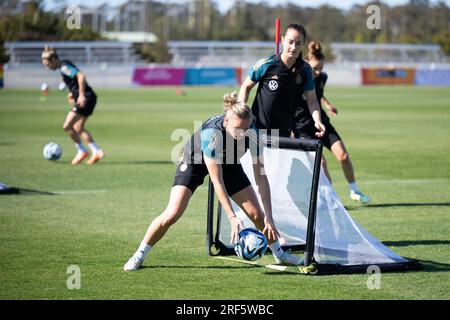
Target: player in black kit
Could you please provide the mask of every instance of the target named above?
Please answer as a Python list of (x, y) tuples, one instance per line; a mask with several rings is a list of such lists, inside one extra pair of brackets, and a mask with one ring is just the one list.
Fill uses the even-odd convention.
[(90, 155), (80, 139), (82, 138), (87, 143), (92, 152), (92, 156), (87, 162), (87, 164), (93, 164), (102, 159), (105, 155), (102, 149), (97, 145), (89, 131), (84, 128), (89, 116), (93, 113), (97, 100), (96, 94), (86, 81), (85, 75), (71, 62), (67, 60), (60, 60), (55, 50), (46, 46), (41, 57), (43, 66), (51, 70), (60, 70), (63, 79), (70, 92), (68, 96), (68, 100), (72, 107), (66, 117), (63, 128), (75, 143), (78, 152), (71, 162), (73, 166), (80, 163)]
[[(367, 204), (372, 200), (367, 196), (361, 192), (355, 180), (355, 176), (353, 166), (345, 146), (341, 138), (334, 127), (331, 124), (329, 118), (324, 110), (320, 108), (322, 121), (326, 128), (326, 132), (324, 136), (320, 138), (325, 146), (330, 150), (341, 164), (345, 176), (349, 186), (351, 199), (362, 203)], [(312, 68), (317, 100), (321, 106), (325, 106), (332, 116), (337, 115), (337, 109), (328, 101), (324, 95), (324, 89), (328, 77), (326, 73), (322, 71), (323, 69), (325, 57), (322, 51), (321, 44), (316, 41), (311, 41), (308, 45), (308, 54), (306, 59)], [(295, 123), (293, 131), (296, 138), (315, 138), (315, 130), (314, 121), (309, 112), (307, 103), (303, 98), (295, 111)], [(325, 157), (322, 157), (322, 166), (331, 183), (331, 178), (327, 168)]]
[(239, 100), (245, 103), (248, 99), (251, 90), (258, 82), (258, 87), (252, 107), (252, 111), (255, 116), (255, 124), (258, 129), (271, 129), (274, 135), (274, 129), (280, 130), (278, 135), (288, 137), (293, 126), (294, 111), (304, 94), (307, 99), (309, 110), (313, 119), (317, 137), (322, 137), (325, 132), (325, 127), (322, 123), (319, 104), (316, 99), (311, 67), (303, 60), (301, 51), (304, 44), (306, 33), (302, 25), (290, 24), (286, 29), (282, 38), (283, 50), (281, 54), (272, 56), (268, 58), (259, 60), (251, 69), (239, 92)]
[[(270, 192), (270, 187), (265, 174), (262, 156), (262, 145), (259, 141), (258, 131), (252, 124), (253, 116), (249, 107), (237, 101), (237, 93), (224, 95), (224, 104), (225, 114), (208, 119), (183, 147), (182, 156), (177, 168), (168, 204), (164, 212), (152, 221), (139, 247), (132, 257), (123, 266), (124, 271), (133, 271), (140, 268), (146, 256), (154, 245), (165, 235), (168, 230), (183, 214), (196, 188), (203, 183), (205, 176), (209, 174), (219, 201), (227, 215), (231, 225), (233, 244), (237, 239), (239, 229), (243, 227), (242, 221), (234, 213), (229, 197), (237, 204), (255, 225), (259, 229), (266, 235), (271, 250), (277, 263), (299, 265), (303, 262), (301, 258), (283, 251), (278, 240), (279, 234), (273, 222)], [(256, 194), (239, 161), (248, 148), (252, 156), (255, 179), (264, 209), (260, 207)]]

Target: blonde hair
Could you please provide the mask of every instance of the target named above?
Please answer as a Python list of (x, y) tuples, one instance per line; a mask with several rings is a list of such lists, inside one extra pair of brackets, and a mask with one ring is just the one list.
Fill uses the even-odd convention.
[(234, 92), (225, 94), (223, 98), (224, 102), (224, 110), (226, 113), (230, 112), (240, 118), (245, 120), (248, 119), (252, 119), (253, 121), (253, 115), (251, 109), (245, 104), (239, 101), (238, 100), (238, 96), (235, 90)]
[(51, 48), (47, 45), (45, 45), (44, 50), (41, 55), (41, 59), (46, 59), (51, 60), (53, 58), (58, 58), (58, 56), (56, 52), (57, 51), (52, 48)]

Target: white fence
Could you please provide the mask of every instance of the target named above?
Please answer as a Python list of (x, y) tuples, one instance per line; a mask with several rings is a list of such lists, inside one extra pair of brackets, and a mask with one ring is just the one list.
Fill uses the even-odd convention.
[[(52, 71), (45, 69), (43, 65), (39, 64), (14, 64), (5, 66), (4, 75), (4, 84), (5, 88), (40, 88), (41, 84), (45, 82), (52, 88), (57, 88), (62, 81), (61, 75), (59, 71)], [(86, 75), (88, 83), (95, 88), (121, 88), (131, 86), (131, 79), (134, 68), (134, 65), (111, 65), (105, 63), (101, 64), (77, 65), (82, 71)]]

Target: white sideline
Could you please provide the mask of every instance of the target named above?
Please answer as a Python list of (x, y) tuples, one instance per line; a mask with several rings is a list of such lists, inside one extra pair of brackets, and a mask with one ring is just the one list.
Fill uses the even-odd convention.
[(107, 191), (103, 189), (100, 189), (96, 190), (80, 190), (62, 191), (49, 191), (58, 194), (82, 194), (99, 193), (106, 193)]
[(226, 260), (243, 263), (267, 268), (279, 271), (285, 271), (287, 268), (287, 266), (273, 265), (271, 264), (267, 265), (263, 265), (256, 262), (253, 262), (240, 259), (225, 257), (217, 256), (212, 257), (218, 259)]

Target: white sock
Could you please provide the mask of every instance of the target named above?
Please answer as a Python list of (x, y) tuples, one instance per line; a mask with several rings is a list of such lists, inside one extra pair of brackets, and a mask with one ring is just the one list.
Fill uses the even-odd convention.
[(280, 240), (278, 240), (273, 243), (268, 245), (271, 250), (273, 255), (277, 258), (280, 258), (281, 256), (284, 252), (281, 247), (279, 241)]
[(349, 183), (349, 189), (354, 192), (360, 192), (360, 190), (356, 182), (352, 182), (354, 183)]
[(94, 140), (93, 142), (88, 144), (88, 145), (94, 155), (96, 153), (100, 150), (100, 148), (95, 142)]
[(139, 247), (137, 251), (135, 252), (134, 256), (143, 261), (145, 260), (146, 256), (150, 251), (152, 247), (144, 242), (142, 242)]
[(81, 143), (75, 143), (75, 145), (79, 153), (84, 152), (82, 153), (86, 152), (87, 152), (87, 151), (83, 144)]

